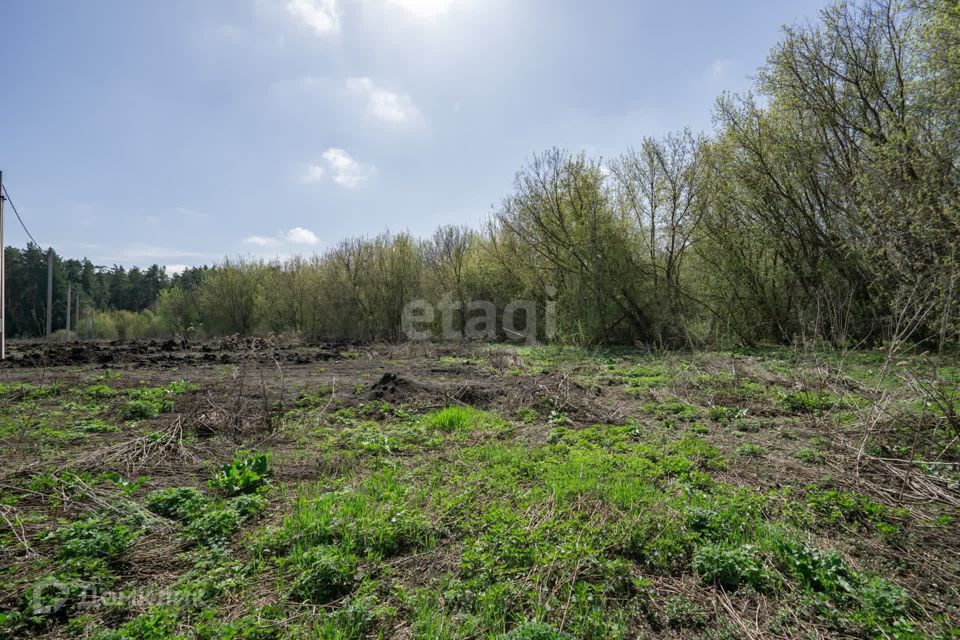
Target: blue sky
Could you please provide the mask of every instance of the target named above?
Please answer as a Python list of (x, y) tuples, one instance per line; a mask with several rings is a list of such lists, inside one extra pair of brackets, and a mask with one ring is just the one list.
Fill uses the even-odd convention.
[[(227, 255), (280, 256), (318, 251), (348, 236), (407, 230), (422, 237), (446, 222), (478, 225), (511, 189), (514, 173), (533, 153), (555, 145), (611, 158), (645, 137), (684, 127), (710, 132), (713, 101), (723, 91), (748, 90), (751, 76), (779, 38), (781, 24), (815, 20), (821, 1), (494, 0), (91, 0), (84, 2), (0, 1), (0, 83), (0, 165), (11, 196), (37, 240), (69, 257), (87, 256), (97, 263), (189, 265), (215, 262)], [(7, 244), (24, 246), (27, 238), (9, 217)]]

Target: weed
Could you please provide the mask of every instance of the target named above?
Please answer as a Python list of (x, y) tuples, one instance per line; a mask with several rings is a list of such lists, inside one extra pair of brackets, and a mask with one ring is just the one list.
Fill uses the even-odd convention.
[(294, 405), (298, 409), (312, 409), (324, 406), (328, 404), (333, 388), (327, 386), (323, 386), (318, 388), (313, 392), (301, 392), (297, 398)]
[(237, 512), (243, 520), (247, 520), (258, 516), (265, 510), (268, 503), (267, 499), (261, 495), (257, 494), (243, 494), (230, 499), (228, 502), (229, 507)]
[(98, 418), (78, 420), (75, 424), (76, 428), (85, 433), (110, 433), (119, 431), (121, 429), (114, 425), (109, 424)]
[(184, 537), (194, 543), (210, 546), (224, 546), (240, 528), (242, 519), (237, 510), (230, 508), (214, 509), (205, 511), (192, 520), (184, 530)]
[(300, 601), (318, 604), (325, 604), (343, 595), (351, 590), (357, 579), (357, 558), (334, 545), (322, 545), (306, 550), (295, 564), (295, 574), (292, 580), (291, 596)]
[(252, 452), (242, 450), (237, 453), (232, 461), (223, 465), (210, 481), (210, 486), (223, 492), (228, 496), (233, 496), (255, 492), (268, 484), (272, 472), (269, 461), (269, 454)]
[(94, 400), (111, 398), (116, 395), (116, 391), (108, 385), (101, 383), (90, 385), (81, 390), (81, 394), (86, 397)]
[(706, 583), (718, 585), (728, 589), (736, 589), (742, 586), (748, 585), (759, 591), (767, 589), (773, 581), (772, 573), (766, 568), (757, 548), (751, 545), (730, 546), (724, 545), (709, 544), (700, 547), (694, 555), (693, 568)]
[(123, 420), (129, 422), (154, 418), (161, 413), (161, 407), (154, 401), (142, 399), (135, 399), (127, 402), (122, 406), (120, 415)]
[(767, 451), (763, 446), (753, 443), (746, 443), (735, 448), (738, 455), (752, 457), (760, 457)]
[(795, 452), (794, 457), (803, 462), (811, 464), (823, 464), (826, 460), (826, 456), (821, 452), (815, 449), (807, 448), (801, 448)]
[(710, 613), (705, 607), (681, 594), (667, 598), (664, 602), (664, 607), (667, 624), (671, 627), (677, 629), (700, 629), (706, 627), (710, 620)]
[(208, 500), (199, 490), (193, 487), (179, 487), (163, 489), (151, 492), (144, 499), (145, 504), (149, 510), (164, 517), (182, 521), (188, 521), (194, 519), (207, 506)]
[(499, 640), (573, 640), (573, 636), (563, 632), (548, 624), (536, 622), (527, 622), (520, 625), (507, 634), (500, 636)]
[(537, 421), (539, 414), (535, 409), (526, 407), (515, 410), (514, 415), (519, 422), (526, 424), (531, 424)]
[(756, 433), (773, 426), (773, 422), (767, 419), (757, 418), (741, 418), (733, 421), (733, 428), (743, 433)]
[(706, 418), (718, 422), (728, 422), (734, 420), (745, 418), (749, 412), (746, 408), (740, 407), (713, 406), (708, 410)]
[(838, 404), (836, 399), (828, 394), (808, 391), (780, 391), (778, 395), (779, 402), (782, 407), (788, 411), (795, 413), (817, 413), (829, 410)]
[(67, 562), (69, 566), (79, 568), (86, 573), (96, 572), (103, 564), (114, 565), (118, 564), (128, 552), (133, 541), (140, 535), (140, 531), (127, 525), (114, 523), (101, 516), (91, 516), (72, 523), (56, 531), (53, 536), (59, 543), (56, 557)]
[(830, 551), (821, 551), (804, 543), (787, 539), (778, 541), (775, 551), (780, 568), (785, 574), (794, 578), (806, 588), (830, 595), (854, 592), (853, 576), (840, 556)]
[(645, 403), (642, 408), (644, 412), (651, 413), (661, 419), (668, 418), (691, 419), (699, 418), (700, 412), (697, 408), (678, 399), (670, 399), (659, 402)]
[(455, 407), (447, 407), (426, 415), (423, 419), (423, 423), (426, 427), (447, 433), (471, 431), (498, 431), (509, 428), (509, 424), (491, 413), (468, 406), (457, 406)]

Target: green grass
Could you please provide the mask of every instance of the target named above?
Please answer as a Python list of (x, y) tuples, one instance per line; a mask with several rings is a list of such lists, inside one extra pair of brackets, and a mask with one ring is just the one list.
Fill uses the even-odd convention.
[(509, 424), (495, 415), (469, 406), (456, 406), (444, 408), (426, 415), (421, 423), (428, 428), (445, 433), (460, 433), (474, 431), (501, 431), (509, 428)]

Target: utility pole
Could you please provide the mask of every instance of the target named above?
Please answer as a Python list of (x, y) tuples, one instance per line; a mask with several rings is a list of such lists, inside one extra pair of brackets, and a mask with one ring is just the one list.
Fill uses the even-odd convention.
[(66, 302), (66, 330), (65, 341), (69, 341), (69, 337), (71, 325), (71, 311), (72, 289), (72, 284), (68, 283), (67, 295)]
[(5, 313), (5, 253), (3, 219), (3, 204), (4, 200), (2, 182), (2, 171), (0, 171), (0, 359), (5, 359), (6, 320)]
[(48, 247), (48, 253), (47, 293), (46, 316), (46, 341), (49, 342), (52, 336), (52, 322), (53, 300), (53, 273), (54, 255), (52, 247)]

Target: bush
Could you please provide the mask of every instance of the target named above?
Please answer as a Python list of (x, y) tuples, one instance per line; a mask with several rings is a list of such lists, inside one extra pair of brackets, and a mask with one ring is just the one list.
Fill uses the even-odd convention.
[(170, 488), (153, 491), (145, 497), (145, 505), (151, 511), (159, 515), (176, 520), (187, 521), (194, 519), (204, 508), (207, 504), (208, 500), (199, 490), (193, 487), (180, 487), (176, 488)]
[(300, 600), (316, 604), (326, 604), (350, 591), (356, 581), (357, 565), (357, 558), (332, 545), (321, 545), (307, 550), (297, 564), (297, 574), (293, 580), (291, 595)]
[(267, 484), (272, 473), (269, 462), (269, 454), (260, 454), (253, 452), (239, 451), (231, 462), (224, 464), (210, 481), (210, 486), (223, 492), (228, 496), (233, 496), (252, 493), (258, 490)]

